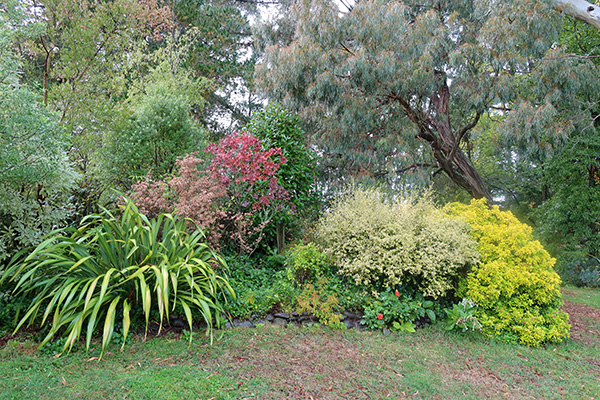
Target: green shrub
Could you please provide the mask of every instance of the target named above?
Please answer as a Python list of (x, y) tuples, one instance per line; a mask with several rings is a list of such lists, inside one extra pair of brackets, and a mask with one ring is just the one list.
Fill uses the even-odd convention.
[(596, 288), (600, 287), (600, 259), (583, 255), (579, 258), (563, 264), (561, 276), (563, 280), (578, 287), (591, 287)]
[(339, 303), (339, 310), (354, 312), (361, 313), (375, 301), (373, 290), (365, 286), (360, 286), (355, 284), (354, 280), (345, 276), (335, 275), (327, 280), (327, 284), (323, 290), (327, 294), (331, 293), (337, 296)]
[(545, 251), (539, 242), (532, 240), (532, 229), (527, 225), (519, 222), (512, 213), (502, 211), (496, 206), (488, 207), (485, 200), (473, 200), (469, 206), (455, 202), (445, 207), (448, 214), (459, 217), (470, 224), (473, 238), (478, 242), (478, 249), (481, 255), (481, 262), (460, 283), (458, 296), (471, 299), (479, 306), (475, 314), (482, 325), (482, 330), (489, 338), (493, 336), (516, 341), (529, 346), (538, 346), (545, 342), (559, 342), (569, 335), (568, 315), (560, 310), (561, 303), (560, 278), (553, 268), (555, 260)]
[(229, 296), (227, 310), (231, 318), (247, 319), (253, 316), (263, 316), (273, 311), (293, 311), (296, 305), (296, 298), (300, 290), (294, 283), (287, 278), (286, 270), (273, 271), (280, 267), (281, 258), (272, 256), (265, 260), (254, 257), (240, 257), (236, 259), (231, 258), (228, 264), (230, 268), (230, 281), (237, 297)]
[(475, 243), (469, 235), (467, 224), (451, 219), (433, 205), (428, 196), (421, 198), (397, 198), (390, 200), (377, 190), (357, 188), (338, 199), (319, 221), (316, 234), (326, 254), (330, 255), (342, 274), (352, 277), (357, 284), (381, 288), (402, 284), (429, 297), (438, 298), (454, 290), (460, 275), (466, 273), (470, 265), (478, 261)]
[(40, 322), (41, 326), (48, 323), (51, 328), (40, 346), (50, 342), (56, 335), (66, 337), (62, 352), (70, 349), (86, 329), (86, 348), (89, 348), (92, 336), (102, 322), (102, 352), (113, 335), (116, 315), (122, 315), (122, 336), (125, 344), (130, 325), (130, 312), (138, 310), (144, 313), (147, 330), (151, 311), (158, 311), (161, 328), (164, 319), (169, 319), (169, 311), (177, 307), (182, 309), (191, 328), (193, 321), (193, 312), (198, 312), (208, 325), (207, 334), (212, 336), (213, 323), (219, 324), (222, 307), (218, 299), (233, 292), (227, 280), (215, 272), (216, 267), (226, 268), (224, 262), (205, 243), (205, 237), (199, 229), (189, 234), (186, 228), (188, 221), (178, 220), (170, 214), (160, 214), (157, 219), (149, 220), (129, 201), (119, 219), (108, 212), (87, 217), (79, 228), (70, 228), (58, 230), (23, 259), (14, 262), (2, 278), (16, 282), (16, 293), (34, 297), (24, 316), (17, 325), (17, 330), (26, 323)]
[(320, 278), (329, 273), (331, 269), (325, 254), (320, 251), (314, 243), (310, 243), (306, 245), (297, 245), (291, 249), (287, 256), (288, 261), (286, 271), (288, 279), (292, 280), (299, 285), (316, 282)]

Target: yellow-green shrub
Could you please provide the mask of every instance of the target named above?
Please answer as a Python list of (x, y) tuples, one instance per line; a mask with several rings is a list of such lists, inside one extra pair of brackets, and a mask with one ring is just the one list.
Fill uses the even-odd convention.
[(445, 209), (448, 214), (459, 217), (471, 225), (471, 234), (478, 243), (478, 250), (481, 256), (481, 261), (460, 283), (457, 296), (473, 299), (478, 305), (477, 316), (482, 324), (484, 333), (490, 337), (495, 336), (510, 340), (517, 340), (521, 343), (530, 346), (537, 346), (545, 342), (561, 342), (569, 333), (568, 315), (561, 310), (560, 276), (552, 269), (555, 261), (538, 241), (532, 240), (531, 227), (522, 223), (510, 212), (501, 211), (497, 206), (488, 207), (485, 200), (473, 200), (470, 205), (455, 203), (447, 205)]
[(357, 284), (373, 286), (377, 288), (402, 284), (427, 296), (436, 298), (454, 290), (460, 274), (468, 270), (469, 265), (478, 261), (475, 243), (469, 234), (467, 225), (447, 216), (433, 205), (432, 201), (426, 196), (420, 199), (412, 198), (396, 198), (392, 200), (377, 190), (357, 188), (338, 199), (319, 221), (316, 234), (326, 254), (330, 255), (341, 273), (352, 277)]

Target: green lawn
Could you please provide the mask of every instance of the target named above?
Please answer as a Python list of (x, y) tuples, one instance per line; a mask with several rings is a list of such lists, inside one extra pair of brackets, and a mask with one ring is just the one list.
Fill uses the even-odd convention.
[(563, 289), (563, 293), (566, 299), (576, 303), (593, 307), (600, 309), (600, 289), (582, 288), (578, 288), (574, 286), (567, 286)]
[[(307, 328), (265, 326), (254, 329), (237, 329), (224, 332), (223, 337), (211, 346), (203, 337), (196, 338), (189, 348), (187, 342), (172, 335), (146, 341), (136, 340), (121, 353), (116, 346), (100, 361), (81, 350), (59, 359), (35, 352), (35, 344), (24, 339), (11, 341), (0, 350), (0, 399), (9, 399), (351, 399), (587, 399), (600, 398), (600, 346), (589, 341), (569, 340), (562, 344), (539, 349), (488, 341), (478, 336), (446, 332), (437, 327), (425, 328), (413, 334), (394, 334), (385, 336), (380, 333), (351, 330), (335, 331), (315, 327)], [(581, 298), (577, 295), (565, 295), (568, 301)], [(600, 291), (586, 291), (591, 297), (598, 296)]]

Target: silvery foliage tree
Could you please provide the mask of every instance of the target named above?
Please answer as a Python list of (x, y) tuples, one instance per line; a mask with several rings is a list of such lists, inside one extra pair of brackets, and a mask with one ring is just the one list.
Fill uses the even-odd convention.
[(498, 129), (541, 151), (549, 151), (575, 131), (591, 125), (595, 115), (591, 111), (597, 102), (598, 70), (588, 58), (570, 54), (557, 42), (562, 24), (562, 15), (547, 1), (516, 0), (501, 3), (478, 0), (421, 1), (364, 0), (340, 9), (337, 3), (326, 0), (298, 0), (287, 14), (295, 20), (294, 36), (271, 42), (256, 73), (264, 91), (287, 106), (298, 110), (312, 124), (315, 137), (326, 155), (363, 174), (389, 174), (430, 168), (427, 173), (443, 172), (454, 182), (475, 197), (492, 198), (484, 180), (471, 161), (470, 134), (484, 114), (505, 116)]

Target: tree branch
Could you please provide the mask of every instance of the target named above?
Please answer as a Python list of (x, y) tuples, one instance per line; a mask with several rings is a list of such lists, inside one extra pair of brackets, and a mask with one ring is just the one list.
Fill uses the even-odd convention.
[(412, 169), (416, 169), (420, 167), (434, 167), (437, 165), (430, 163), (414, 163), (406, 167), (400, 169), (396, 171), (398, 175), (408, 171)]
[(553, 8), (587, 24), (591, 25), (600, 31), (600, 6), (588, 2), (584, 0), (552, 0)]
[(464, 135), (470, 130), (476, 126), (481, 116), (481, 112), (477, 112), (475, 118), (468, 124), (463, 127), (458, 133), (456, 140), (456, 142), (451, 151), (448, 157), (449, 161), (452, 162), (457, 149), (459, 148), (460, 144), (461, 141)]

